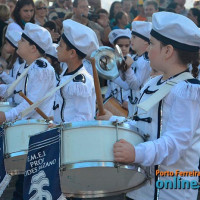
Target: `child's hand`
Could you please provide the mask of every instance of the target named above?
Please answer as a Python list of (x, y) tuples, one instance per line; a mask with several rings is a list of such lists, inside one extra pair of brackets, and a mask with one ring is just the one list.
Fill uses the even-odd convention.
[(126, 56), (126, 58), (125, 62), (127, 66), (127, 69), (129, 69), (133, 63), (134, 62), (132, 58), (130, 56)]

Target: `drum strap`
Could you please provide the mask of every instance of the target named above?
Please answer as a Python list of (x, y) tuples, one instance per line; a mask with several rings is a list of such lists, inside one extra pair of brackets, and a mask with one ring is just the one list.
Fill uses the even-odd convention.
[(67, 84), (81, 72), (78, 71), (74, 74), (68, 79), (60, 85), (55, 88), (49, 92), (41, 99), (33, 104), (28, 108), (24, 110), (24, 111), (20, 113), (22, 118), (31, 112), (36, 108), (48, 98), (51, 96), (58, 90)]
[(15, 88), (22, 79), (23, 77), (27, 75), (28, 72), (30, 67), (27, 67), (23, 72), (10, 86), (7, 91), (7, 95), (9, 96), (14, 92)]
[(155, 105), (161, 100), (169, 93), (173, 86), (174, 86), (181, 81), (193, 78), (193, 76), (188, 72), (184, 72), (174, 78), (167, 81), (165, 85), (164, 85), (156, 92), (150, 97), (145, 101), (136, 106), (146, 111), (147, 112)]

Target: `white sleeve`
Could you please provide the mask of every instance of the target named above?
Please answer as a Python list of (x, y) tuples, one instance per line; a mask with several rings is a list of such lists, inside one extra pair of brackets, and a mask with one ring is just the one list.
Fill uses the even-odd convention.
[[(36, 102), (44, 96), (48, 91), (50, 87), (50, 83), (52, 86), (55, 85), (55, 75), (54, 71), (50, 70), (48, 69), (50, 68), (41, 68), (36, 65), (29, 70), (28, 76), (29, 75), (27, 87), (27, 96), (32, 102)], [(17, 118), (21, 119), (20, 118), (19, 114), (24, 110), (30, 106), (26, 101), (27, 100), (23, 100), (19, 105), (6, 112), (5, 113), (6, 117), (6, 121), (12, 121), (16, 119)], [(26, 116), (28, 119), (35, 111), (33, 111)]]
[(2, 84), (0, 84), (0, 97), (3, 97), (5, 100), (7, 97), (7, 89), (8, 89), (10, 85)]
[(134, 71), (131, 67), (125, 72), (126, 81), (128, 84), (130, 88), (131, 89), (136, 90), (140, 89), (140, 88), (145, 82), (149, 77), (150, 75), (150, 71), (151, 71), (149, 66), (149, 62), (145, 62), (143, 66), (138, 66), (136, 73)]
[[(162, 164), (167, 165), (171, 165), (175, 163), (180, 157), (184, 155), (185, 150), (187, 150), (190, 145), (193, 138), (197, 129), (200, 119), (200, 113), (198, 108), (200, 107), (199, 103), (199, 99), (200, 89), (193, 89), (185, 87), (178, 91), (174, 90), (174, 98), (173, 103), (171, 107), (169, 120), (167, 122), (165, 130), (160, 138), (153, 141), (149, 141), (135, 146), (135, 154), (136, 152), (135, 162), (147, 166)], [(187, 95), (184, 94), (187, 93)]]
[(6, 84), (10, 84), (15, 81), (15, 78), (11, 77), (10, 75), (5, 72), (3, 72), (0, 76), (0, 77)]
[(120, 76), (118, 77), (112, 81), (121, 87), (121, 88), (125, 90), (129, 90), (129, 86), (126, 82), (122, 80)]
[(105, 96), (105, 98), (108, 98), (111, 94), (111, 87), (110, 82), (111, 81), (107, 80), (107, 90)]

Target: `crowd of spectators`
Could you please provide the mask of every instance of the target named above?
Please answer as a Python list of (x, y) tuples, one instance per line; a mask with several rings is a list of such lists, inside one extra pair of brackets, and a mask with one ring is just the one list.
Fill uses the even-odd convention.
[(199, 28), (200, 24), (200, 0), (195, 0), (193, 7), (189, 11), (185, 7), (185, 0), (160, 0), (160, 2), (153, 0), (128, 0), (114, 1), (111, 5), (109, 11), (101, 8), (101, 3), (97, 4), (93, 4), (91, 0), (55, 0), (54, 2), (50, 2), (47, 0), (36, 0), (35, 2), (32, 0), (0, 0), (0, 51), (1, 57), (7, 59), (8, 55), (5, 55), (3, 48), (5, 32), (7, 30), (16, 30), (23, 31), (25, 23), (30, 22), (35, 23), (46, 28), (50, 31), (54, 42), (58, 42), (62, 29), (62, 21), (65, 19), (72, 19), (93, 29), (97, 35), (100, 45), (110, 46), (108, 36), (111, 30), (116, 29), (122, 29), (131, 28), (131, 21), (152, 21), (152, 13), (163, 11), (175, 12), (186, 16), (192, 20)]

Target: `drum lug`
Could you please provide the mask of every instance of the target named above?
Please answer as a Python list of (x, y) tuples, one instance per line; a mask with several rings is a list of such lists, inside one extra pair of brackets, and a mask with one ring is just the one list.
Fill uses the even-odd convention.
[(144, 134), (143, 137), (144, 137), (144, 141), (148, 141), (148, 140), (150, 136), (149, 134)]
[(7, 158), (5, 159), (10, 158), (10, 154), (4, 154), (4, 158)]
[(60, 168), (60, 171), (66, 171), (66, 168), (63, 164)]

